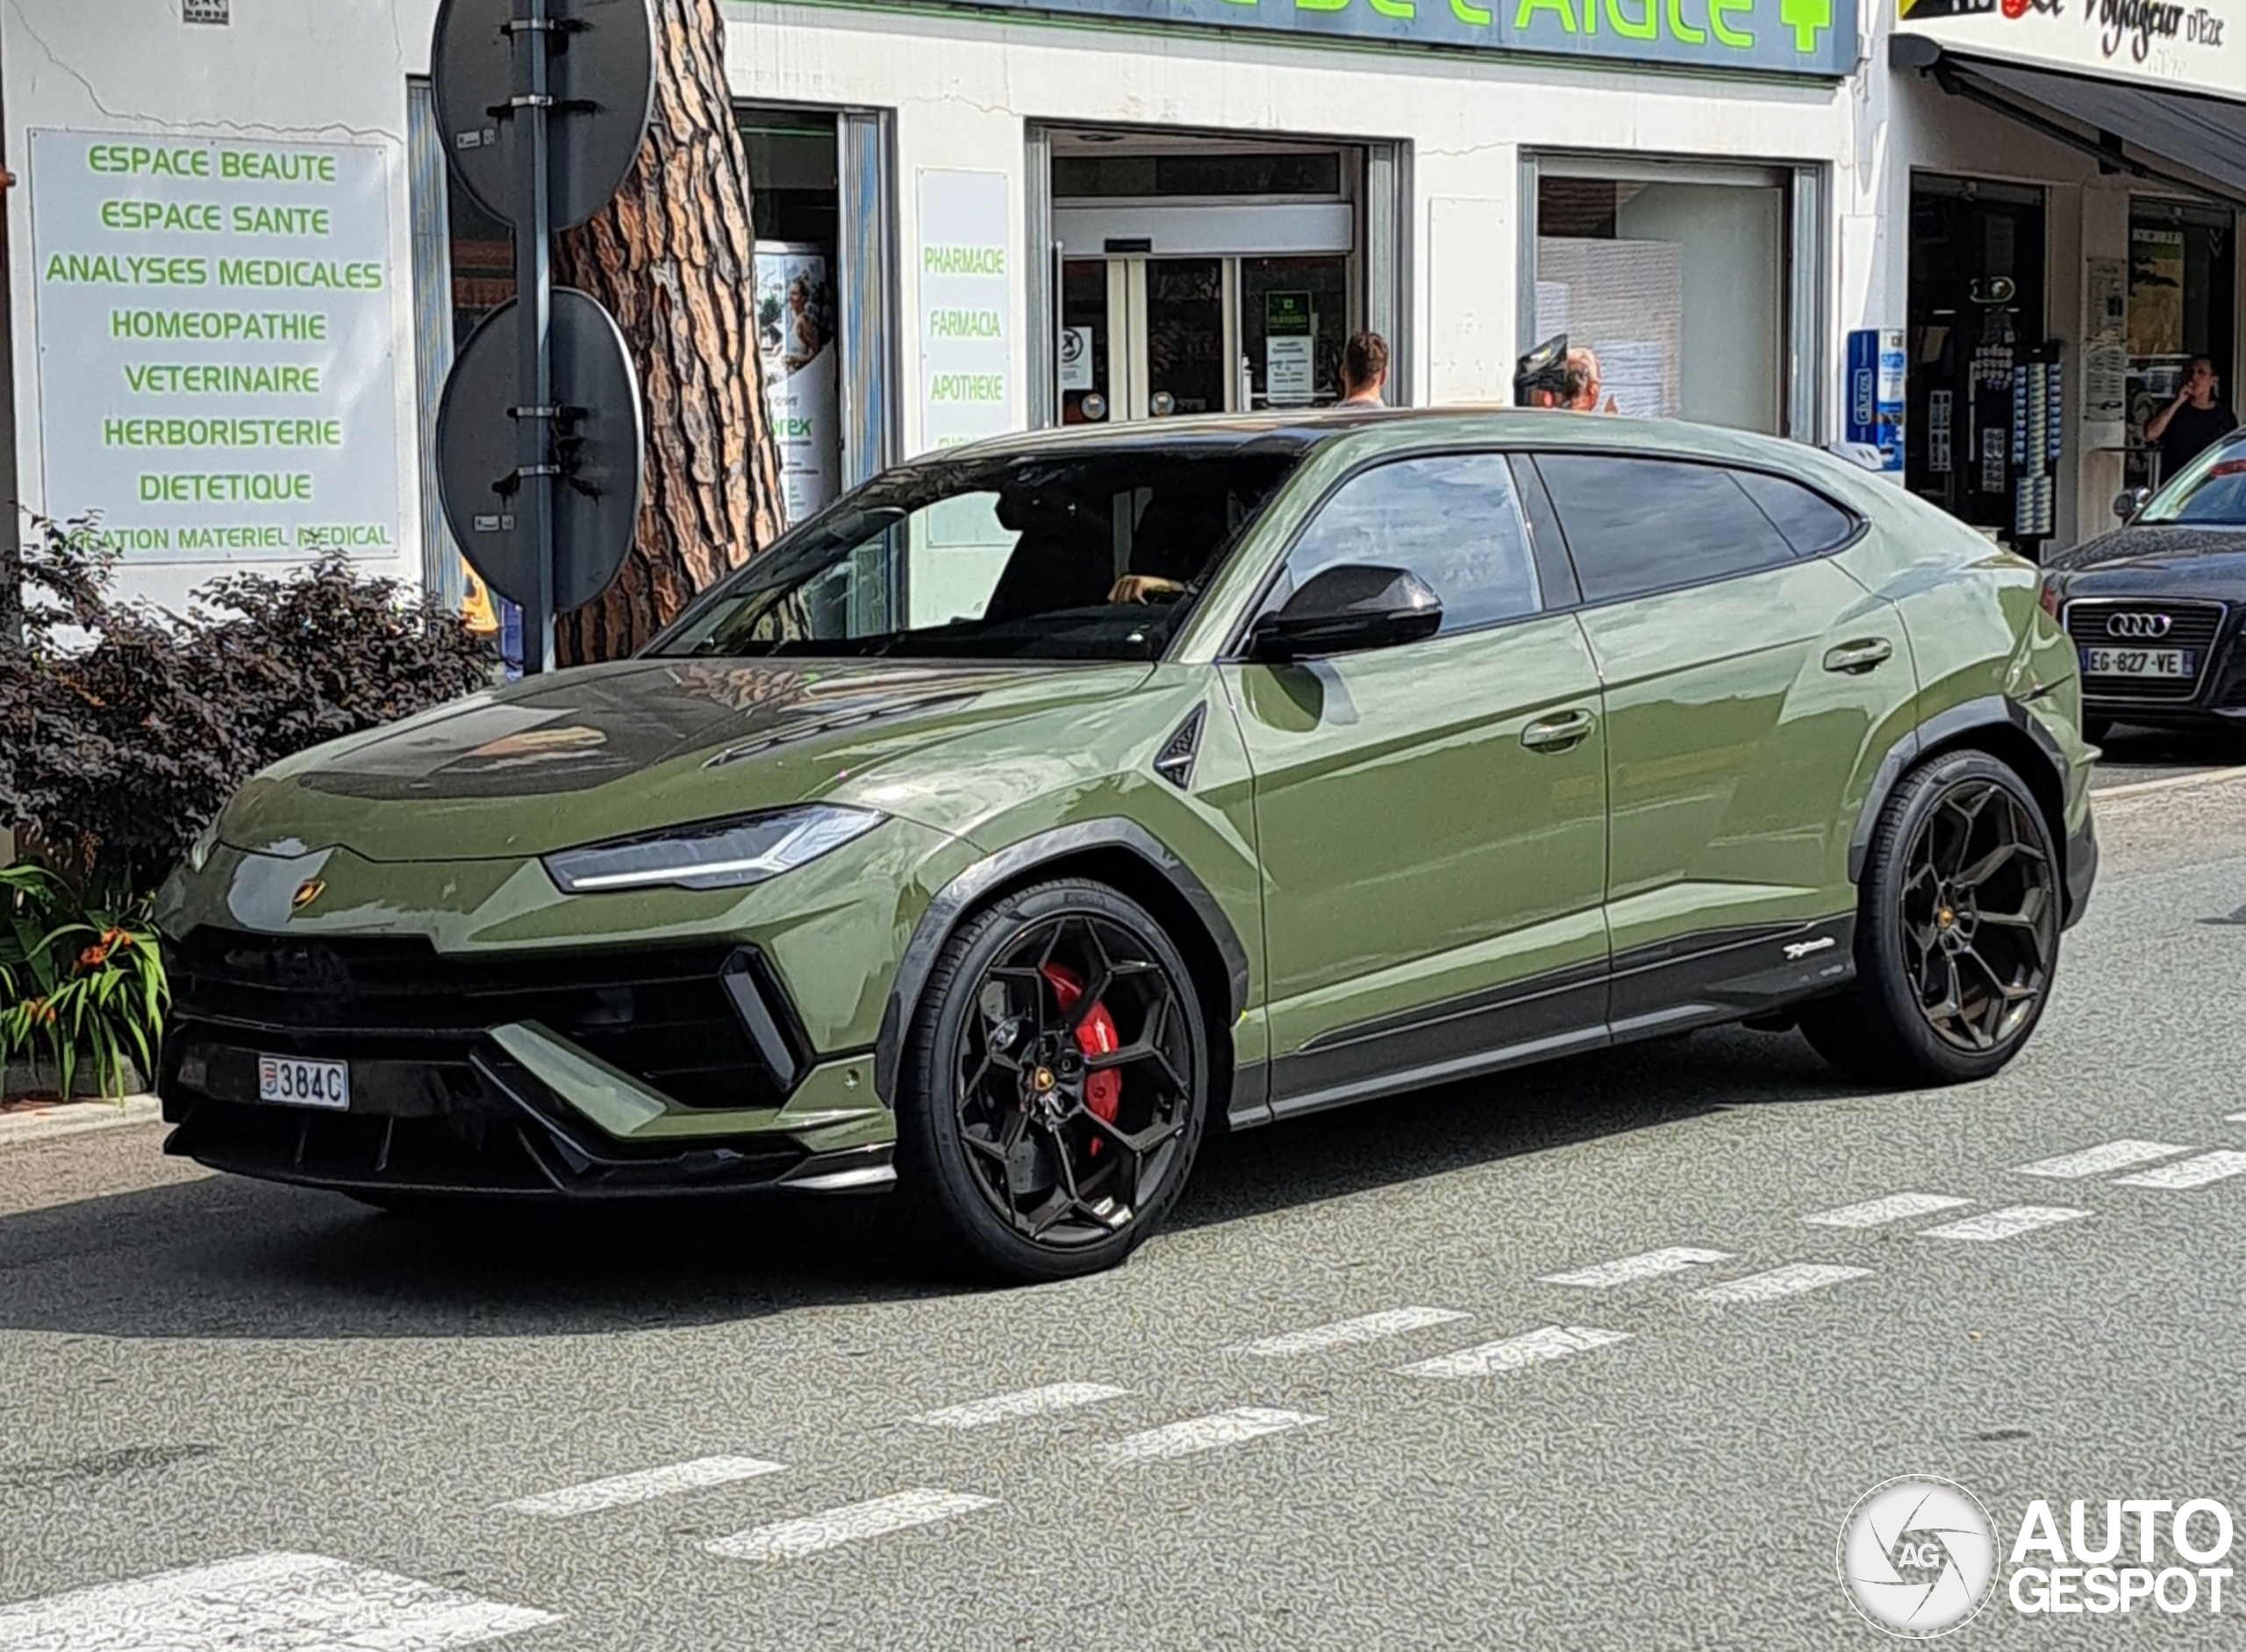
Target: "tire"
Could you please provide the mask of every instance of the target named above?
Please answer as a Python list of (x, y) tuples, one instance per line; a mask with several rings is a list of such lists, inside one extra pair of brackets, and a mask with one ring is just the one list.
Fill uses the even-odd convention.
[(2039, 1021), (2056, 970), (2063, 899), (2059, 863), (2044, 813), (2015, 771), (1992, 755), (1969, 750), (1934, 758), (1905, 777), (1884, 806), (1863, 872), (1856, 942), (1857, 983), (1846, 993), (1803, 1006), (1801, 1029), (1819, 1055), (1853, 1076), (1889, 1084), (1945, 1084), (1988, 1078), (2020, 1053)]
[[(1150, 914), (1113, 888), (1085, 879), (1044, 882), (1005, 896), (963, 924), (941, 952), (916, 1010), (902, 1067), (898, 1143), (900, 1214), (952, 1266), (1025, 1283), (1088, 1275), (1119, 1264), (1162, 1223), (1181, 1193), (1207, 1125), (1210, 1084), (1206, 1029), (1191, 975), (1176, 945)], [(1125, 1059), (1101, 1067), (1102, 1051)]]

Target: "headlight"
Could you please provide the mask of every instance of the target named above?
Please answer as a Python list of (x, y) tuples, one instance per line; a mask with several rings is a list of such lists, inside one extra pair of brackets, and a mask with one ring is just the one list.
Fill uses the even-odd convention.
[(562, 892), (575, 894), (668, 886), (705, 890), (746, 886), (798, 867), (869, 831), (885, 818), (872, 812), (832, 805), (805, 805), (755, 815), (681, 826), (655, 833), (558, 852), (543, 857), (543, 865)]

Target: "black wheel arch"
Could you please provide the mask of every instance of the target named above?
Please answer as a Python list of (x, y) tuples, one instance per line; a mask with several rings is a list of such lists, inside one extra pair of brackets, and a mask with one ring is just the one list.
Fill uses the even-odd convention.
[[(1874, 831), (1892, 794), (1906, 775), (1928, 759), (1962, 750), (1981, 751), (2008, 764), (2028, 788), (2043, 815), (2060, 860), (2061, 886), (2068, 890), (2071, 909), (2078, 909), (2078, 880), (2068, 857), (2088, 849), (2069, 842), (2065, 819), (2066, 757), (2053, 737), (2021, 703), (2005, 696), (1990, 695), (1963, 703), (1942, 712), (1896, 740), (1877, 769), (1849, 841), (1847, 873), (1851, 883), (1860, 886)], [(2064, 920), (2071, 923), (2078, 912), (2070, 909)]]
[(1233, 924), (1201, 880), (1174, 851), (1135, 821), (1113, 817), (1041, 832), (994, 852), (958, 875), (938, 893), (916, 925), (899, 961), (881, 1022), (875, 1057), (876, 1092), (892, 1106), (905, 1039), (937, 957), (951, 935), (971, 916), (1019, 887), (1062, 876), (1084, 876), (1109, 884), (1136, 901), (1165, 926), (1195, 976), (1209, 1028), (1213, 1119), (1222, 1120), (1231, 1079), (1228, 1033), (1247, 1005), (1249, 986), (1248, 956)]

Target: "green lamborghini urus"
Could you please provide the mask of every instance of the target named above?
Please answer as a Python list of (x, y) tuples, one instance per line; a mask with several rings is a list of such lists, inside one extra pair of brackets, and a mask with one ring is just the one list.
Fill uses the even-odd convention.
[(253, 780), (196, 843), (159, 903), (176, 1000), (160, 1081), (172, 1154), (393, 1206), (461, 1198), (590, 1198), (739, 1190), (885, 1191), (963, 1262), (1019, 1278), (1048, 1278), (1112, 1266), (1161, 1224), (1206, 1136), (1627, 1041), (1730, 1020), (1799, 1029), (1838, 1067), (1885, 1084), (1934, 1084), (1992, 1075), (2031, 1036), (2096, 869), (2076, 656), (2027, 564), (1873, 474), (1799, 444), (1684, 426), (1553, 413), (1363, 412), (1034, 433), (910, 462), (849, 493), (707, 594), (636, 659), (526, 680), (291, 759)]

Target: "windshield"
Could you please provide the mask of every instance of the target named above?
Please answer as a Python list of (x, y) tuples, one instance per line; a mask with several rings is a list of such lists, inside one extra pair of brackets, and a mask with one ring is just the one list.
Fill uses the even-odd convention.
[(2149, 501), (2135, 520), (2142, 524), (2246, 526), (2246, 440), (2217, 443), (2192, 461)]
[(1208, 444), (922, 461), (881, 476), (794, 531), (701, 599), (649, 651), (660, 655), (877, 655), (903, 658), (1141, 660), (1158, 658), (1225, 556), (1300, 455)]

